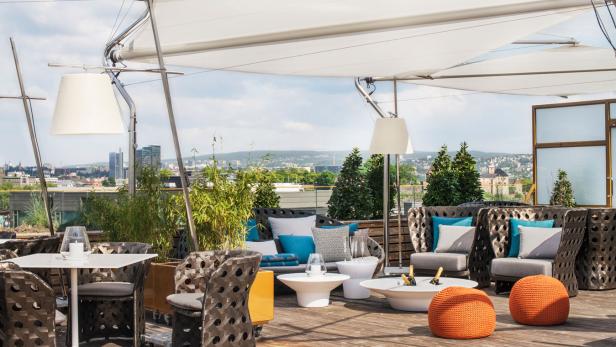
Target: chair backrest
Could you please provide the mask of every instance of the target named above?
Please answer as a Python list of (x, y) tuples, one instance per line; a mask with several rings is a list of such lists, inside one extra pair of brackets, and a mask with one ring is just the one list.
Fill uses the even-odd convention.
[(8, 270), (0, 270), (0, 332), (0, 346), (56, 346), (55, 325), (55, 297), (53, 289), (39, 277), (31, 272), (18, 269), (10, 269)]
[(0, 239), (15, 239), (16, 237), (16, 233), (11, 231), (0, 231)]
[(510, 207), (527, 206), (531, 206), (525, 203), (514, 201), (503, 201), (497, 200), (495, 201), (478, 201), (466, 202), (457, 206), (462, 207)]
[[(149, 261), (147, 261), (144, 268), (140, 263), (127, 266), (123, 268), (115, 269), (80, 269), (79, 283), (104, 282), (129, 282), (133, 283), (138, 280), (141, 280), (147, 273)], [(92, 254), (147, 254), (152, 252), (152, 247), (150, 244), (135, 242), (105, 242), (101, 243), (96, 243), (92, 244)]]
[(17, 253), (18, 256), (23, 256), (40, 253), (58, 253), (60, 246), (60, 235), (55, 235), (53, 236), (46, 236), (29, 239), (12, 239), (4, 243), (0, 244), (0, 249), (7, 249), (12, 250)]
[(488, 235), (495, 257), (504, 257), (509, 252), (510, 240), (510, 220), (513, 218), (531, 221), (554, 220), (554, 227), (564, 227), (567, 213), (571, 211), (586, 211), (582, 209), (574, 209), (562, 207), (546, 206), (539, 206), (535, 207), (503, 207), (487, 208), (483, 210), (480, 217), (482, 225), (485, 229), (485, 233)]
[(9, 262), (1, 262), (3, 261), (15, 258), (17, 257), (16, 253), (10, 250), (4, 249), (0, 249), (0, 271), (12, 269), (20, 269), (18, 268), (20, 267), (13, 263)]
[(224, 260), (212, 274), (208, 282), (203, 301), (202, 322), (202, 346), (213, 346), (218, 344), (243, 346), (254, 345), (254, 336), (252, 324), (248, 308), (248, 297), (251, 286), (255, 279), (261, 257), (259, 253), (247, 251), (242, 251)]
[(433, 228), (432, 217), (447, 217), (451, 218), (468, 217), (473, 217), (473, 225), (477, 225), (477, 217), (480, 207), (441, 206), (426, 206), (422, 207), (410, 208), (407, 214), (409, 230), (412, 244), (414, 252), (425, 252), (432, 251), (433, 245)]
[[(315, 215), (315, 213), (311, 211), (307, 211), (291, 209), (275, 208), (255, 208), (253, 211), (257, 224), (261, 240), (271, 240), (273, 237), (271, 226), (268, 219), (269, 217), (280, 218), (300, 218)], [(329, 217), (317, 214), (315, 226), (332, 225), (341, 225), (342, 223)]]

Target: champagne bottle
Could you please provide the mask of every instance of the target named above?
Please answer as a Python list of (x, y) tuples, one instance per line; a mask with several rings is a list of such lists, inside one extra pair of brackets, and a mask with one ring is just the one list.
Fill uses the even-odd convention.
[(409, 268), (409, 277), (410, 285), (414, 286), (417, 285), (416, 282), (414, 274), (414, 270), (413, 265), (410, 265)]
[(404, 285), (406, 286), (410, 286), (412, 285), (410, 280), (409, 279), (405, 274), (401, 274), (401, 277)]
[(439, 267), (435, 276), (430, 282), (430, 284), (437, 285), (439, 285), (440, 278), (442, 274), (443, 270), (443, 267)]

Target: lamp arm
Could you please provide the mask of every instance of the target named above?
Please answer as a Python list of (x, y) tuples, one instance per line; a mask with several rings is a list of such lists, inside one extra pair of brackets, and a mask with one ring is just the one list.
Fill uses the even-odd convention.
[(378, 113), (380, 117), (384, 118), (388, 118), (389, 117), (385, 111), (381, 109), (381, 108), (368, 92), (365, 89), (361, 84), (361, 78), (357, 78), (356, 80), (355, 78), (355, 86), (358, 91), (367, 103)]
[[(129, 125), (128, 168), (128, 189), (129, 195), (134, 195), (136, 188), (136, 167), (135, 162), (137, 146), (137, 140), (136, 127), (137, 123), (136, 112), (136, 107), (134, 101), (125, 88), (123, 84), (119, 79), (120, 72), (115, 72), (109, 68), (106, 72), (109, 76), (113, 84), (129, 107)], [(136, 29), (148, 21), (150, 13), (146, 6), (144, 13), (132, 24), (106, 44), (103, 56), (103, 65), (107, 67), (112, 67), (119, 63), (116, 52), (120, 50), (118, 47), (122, 45), (122, 41), (126, 38)]]

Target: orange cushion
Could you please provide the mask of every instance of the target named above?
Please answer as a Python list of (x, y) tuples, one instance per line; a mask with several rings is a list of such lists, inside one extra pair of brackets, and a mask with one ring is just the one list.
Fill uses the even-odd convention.
[(436, 294), (430, 304), (428, 313), (429, 327), (434, 335), (440, 337), (454, 339), (472, 339), (490, 336), (494, 331), (496, 323), (496, 315), (493, 304), (489, 298), (483, 291), (475, 289), (459, 287), (449, 287)]
[(543, 275), (538, 275), (534, 276), (527, 276), (517, 281), (510, 292), (509, 303), (510, 312), (514, 320), (519, 323), (526, 325), (543, 326), (556, 325), (565, 323), (568, 317), (570, 306), (568, 293), (564, 285), (558, 279)]

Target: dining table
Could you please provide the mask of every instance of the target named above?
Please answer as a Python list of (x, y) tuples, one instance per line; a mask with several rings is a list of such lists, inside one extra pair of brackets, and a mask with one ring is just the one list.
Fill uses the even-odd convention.
[(66, 269), (70, 270), (71, 322), (71, 336), (72, 346), (79, 346), (78, 309), (78, 273), (79, 269), (117, 269), (155, 258), (158, 254), (88, 254), (79, 259), (71, 259), (66, 257), (59, 253), (39, 253), (21, 257), (13, 258), (8, 261), (16, 264), (22, 268)]

